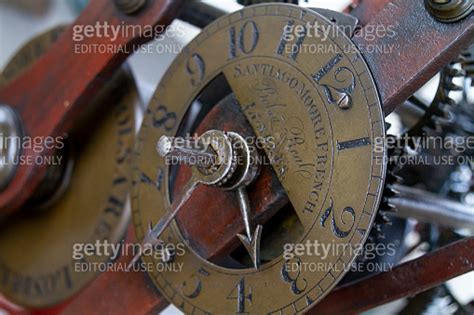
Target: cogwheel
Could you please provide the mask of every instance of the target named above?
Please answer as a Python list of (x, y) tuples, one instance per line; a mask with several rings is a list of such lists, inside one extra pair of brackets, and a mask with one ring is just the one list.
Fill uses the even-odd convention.
[[(462, 118), (463, 113), (458, 109), (459, 105), (456, 101), (449, 96), (451, 91), (464, 91), (463, 87), (459, 86), (454, 83), (455, 78), (467, 76), (474, 77), (474, 45), (471, 45), (459, 58), (447, 65), (440, 73), (440, 80), (436, 94), (433, 101), (427, 105), (415, 97), (410, 98), (410, 103), (425, 111), (421, 117), (412, 128), (411, 128), (397, 140), (401, 140), (412, 139), (412, 137), (423, 137), (431, 135), (440, 135), (447, 131), (456, 129), (457, 118)], [(369, 241), (374, 242), (378, 239), (384, 239), (383, 228), (385, 224), (390, 224), (390, 220), (387, 214), (396, 211), (396, 208), (388, 201), (393, 197), (399, 194), (394, 187), (403, 182), (403, 178), (397, 175), (401, 171), (402, 167), (398, 162), (401, 157), (410, 154), (414, 153), (409, 151), (411, 147), (410, 143), (402, 143), (401, 147), (388, 148), (388, 160), (386, 181), (379, 211), (374, 221), (372, 229), (369, 235)], [(390, 124), (386, 123), (386, 130), (390, 129)], [(394, 138), (395, 136), (387, 134), (387, 138)], [(471, 83), (474, 84), (474, 79)]]
[[(460, 58), (460, 62), (463, 69), (466, 73), (466, 75), (472, 78), (474, 77), (474, 44), (473, 44), (461, 54)], [(474, 86), (474, 80), (470, 83)]]
[(431, 104), (426, 105), (415, 97), (410, 98), (411, 103), (419, 108), (424, 110), (424, 114), (413, 127), (409, 130), (407, 132), (409, 136), (421, 136), (429, 134), (441, 133), (445, 127), (449, 126), (455, 122), (455, 115), (451, 109), (457, 104), (453, 99), (449, 97), (450, 92), (455, 91), (462, 91), (463, 88), (453, 83), (455, 77), (465, 77), (465, 71), (461, 69), (456, 68), (457, 61), (455, 61), (446, 66), (440, 73), (440, 80), (437, 92)]
[[(452, 91), (464, 91), (464, 88), (454, 83), (455, 78), (465, 77), (468, 73), (474, 77), (474, 44), (471, 47), (456, 59), (443, 68), (440, 72), (439, 84), (434, 99), (430, 104), (426, 104), (413, 95), (408, 102), (424, 112), (413, 126), (400, 136), (400, 139), (413, 139), (413, 137), (422, 137), (434, 135), (440, 135), (455, 127), (458, 115), (457, 111), (458, 103), (449, 96)], [(408, 154), (411, 147), (410, 143), (404, 143), (404, 149), (391, 149), (389, 153), (390, 163), (396, 163), (397, 158), (404, 154)], [(396, 165), (389, 165), (389, 171), (396, 172), (400, 171), (401, 167)]]
[[(468, 70), (459, 69), (455, 66), (461, 61), (456, 60), (445, 67), (440, 73), (440, 82), (434, 100), (428, 105), (426, 105), (415, 97), (410, 98), (411, 103), (424, 111), (423, 115), (412, 128), (406, 131), (407, 137), (402, 136), (400, 139), (409, 139), (413, 137), (420, 137), (442, 133), (444, 129), (454, 124), (456, 117), (454, 110), (456, 103), (449, 95), (451, 91), (462, 91), (463, 87), (454, 84), (454, 78), (464, 76)], [(391, 223), (387, 213), (396, 211), (395, 207), (387, 201), (398, 194), (394, 186), (403, 182), (403, 178), (396, 174), (402, 169), (397, 162), (403, 155), (412, 154), (410, 143), (404, 143), (402, 147), (389, 148), (388, 153), (388, 161), (386, 181), (383, 196), (380, 207), (369, 236), (369, 240), (384, 239), (383, 226)], [(460, 60), (463, 60), (465, 67), (471, 67), (474, 63), (474, 52), (471, 51), (464, 54)], [(386, 123), (386, 130), (390, 129), (390, 124)], [(396, 137), (392, 135), (387, 135), (387, 138)], [(474, 69), (469, 68), (472, 72)]]
[[(396, 162), (399, 157), (405, 152), (396, 148), (390, 148), (388, 152), (388, 157), (387, 174), (385, 180), (384, 190), (378, 212), (373, 223), (371, 230), (368, 237), (368, 241), (374, 243), (380, 239), (384, 239), (385, 237), (383, 230), (385, 225), (391, 225), (391, 221), (387, 214), (396, 211), (396, 209), (393, 205), (389, 203), (389, 199), (399, 194), (397, 190), (394, 188), (395, 184), (401, 184), (404, 179), (396, 174), (400, 166)], [(390, 124), (386, 123), (386, 130), (390, 129)], [(391, 135), (387, 135), (387, 138), (395, 137)]]

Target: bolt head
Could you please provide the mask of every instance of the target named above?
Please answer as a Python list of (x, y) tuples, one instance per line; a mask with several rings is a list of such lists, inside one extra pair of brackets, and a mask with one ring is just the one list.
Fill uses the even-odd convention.
[(171, 137), (166, 136), (162, 136), (157, 143), (156, 149), (158, 153), (161, 157), (165, 157), (166, 156), (172, 151), (173, 147), (173, 141)]
[(19, 118), (14, 110), (9, 105), (0, 105), (0, 191), (6, 188), (13, 177), (16, 170), (17, 159), (21, 151), (21, 126)]

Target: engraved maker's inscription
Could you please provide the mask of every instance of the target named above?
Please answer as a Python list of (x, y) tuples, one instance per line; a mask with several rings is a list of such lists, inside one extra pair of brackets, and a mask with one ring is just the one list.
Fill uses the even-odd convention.
[[(267, 151), (276, 171), (282, 181), (288, 173), (296, 173), (303, 180), (308, 181), (307, 184), (310, 188), (302, 210), (305, 213), (313, 213), (324, 195), (323, 187), (327, 177), (328, 151), (328, 134), (325, 128), (320, 110), (322, 105), (318, 105), (314, 97), (314, 86), (300, 77), (289, 67), (280, 67), (272, 64), (262, 63), (243, 64), (239, 63), (233, 66), (233, 76), (238, 79), (243, 78), (252, 84), (250, 88), (255, 101), (242, 107), (253, 124), (259, 131), (266, 135), (273, 135), (276, 139), (276, 146), (274, 150)], [(293, 110), (294, 106), (304, 106), (307, 115), (304, 120), (300, 117), (296, 117)], [(297, 102), (292, 104), (284, 103), (290, 93)], [(313, 136), (316, 147), (311, 148), (308, 139)], [(314, 149), (317, 154), (309, 156), (305, 152)], [(263, 105), (264, 111), (258, 110), (256, 104)]]

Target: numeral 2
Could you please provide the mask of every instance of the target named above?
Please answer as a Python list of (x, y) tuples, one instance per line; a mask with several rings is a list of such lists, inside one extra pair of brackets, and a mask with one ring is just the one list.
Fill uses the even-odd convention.
[(336, 105), (341, 109), (345, 110), (350, 108), (352, 105), (352, 97), (351, 95), (355, 87), (355, 77), (353, 71), (344, 66), (339, 67), (334, 71), (333, 80), (338, 83), (338, 87), (331, 84), (325, 84), (320, 82), (343, 58), (341, 54), (338, 54), (330, 60), (322, 69), (312, 75), (313, 79), (322, 87), (327, 100), (329, 104)]
[[(339, 215), (339, 220), (345, 225), (350, 227), (344, 230), (338, 225), (335, 219), (335, 212), (333, 206), (333, 201), (331, 197), (330, 202), (330, 206), (326, 209), (321, 218), (320, 223), (322, 227), (325, 227), (327, 220), (331, 215), (331, 229), (334, 235), (339, 238), (343, 238), (347, 237), (350, 233), (354, 225), (355, 221), (355, 210), (351, 207), (345, 207)], [(352, 222), (344, 222), (343, 216), (348, 213)]]

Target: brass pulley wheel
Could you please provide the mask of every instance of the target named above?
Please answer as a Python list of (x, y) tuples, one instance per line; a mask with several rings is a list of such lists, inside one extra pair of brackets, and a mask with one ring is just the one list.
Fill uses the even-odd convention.
[[(107, 261), (112, 257), (96, 254), (79, 259), (74, 254), (74, 249), (98, 241), (102, 242), (117, 243), (123, 238), (130, 218), (128, 203), (129, 173), (129, 157), (134, 135), (134, 106), (137, 101), (137, 94), (133, 80), (127, 71), (119, 70), (99, 94), (88, 112), (78, 118), (80, 122), (71, 133), (52, 140), (58, 153), (46, 162), (50, 168), (43, 184), (30, 202), (18, 213), (0, 221), (0, 293), (18, 305), (38, 308), (53, 305), (71, 297), (96, 277), (100, 270), (79, 267), (78, 263), (84, 263), (88, 266)], [(46, 50), (57, 38), (64, 27), (58, 27), (35, 38), (22, 47), (4, 69), (3, 76), (6, 82), (12, 80)], [(44, 141), (44, 139), (27, 139), (23, 136), (22, 141)], [(19, 159), (16, 163), (29, 163)]]
[[(287, 195), (302, 230), (297, 239), (287, 239), (286, 243), (320, 243), (343, 250), (333, 250), (326, 256), (304, 252), (285, 259), (281, 245), (277, 255), (268, 255), (276, 242), (264, 242), (265, 232), (279, 222), (259, 223), (254, 236), (263, 232), (261, 243), (243, 230), (233, 240), (243, 243), (247, 249), (240, 252), (242, 257), (250, 255), (254, 264), (236, 258), (211, 260), (204, 256), (199, 240), (189, 238), (190, 233), (185, 226), (175, 221), (164, 229), (160, 237), (165, 243), (185, 245), (184, 253), (177, 253), (171, 263), (180, 267), (179, 273), (175, 268), (150, 270), (151, 278), (168, 300), (187, 314), (214, 313), (287, 314), (304, 311), (322, 299), (342, 278), (368, 235), (379, 205), (385, 178), (384, 118), (376, 87), (366, 64), (352, 41), (330, 21), (311, 10), (285, 4), (269, 4), (249, 7), (218, 19), (207, 27), (183, 50), (170, 67), (159, 85), (149, 106), (139, 135), (134, 159), (133, 218), (138, 238), (142, 240), (149, 235), (149, 222), (156, 223), (163, 217), (170, 218), (169, 212), (179, 195), (189, 196), (183, 191), (187, 186), (173, 187), (177, 177), (156, 151), (158, 139), (161, 154), (172, 154), (163, 136), (184, 135), (187, 126), (200, 124), (189, 120), (203, 118), (190, 109), (202, 95), (222, 92), (223, 88), (215, 88), (217, 81), (224, 81), (231, 91), (219, 103), (223, 113), (233, 111), (233, 103), (252, 128), (255, 137), (274, 140), (272, 146), (265, 146), (260, 154), (272, 161), (271, 168)], [(220, 204), (220, 210), (211, 217), (194, 216), (194, 225), (212, 231), (227, 207)], [(232, 130), (228, 130), (226, 121), (208, 128), (203, 137), (213, 134), (232, 144)], [(225, 184), (219, 187), (209, 181), (209, 194), (218, 195), (223, 193)], [(213, 206), (211, 197), (208, 205), (189, 205), (198, 214)], [(161, 263), (161, 259), (143, 254), (143, 261), (154, 266)], [(315, 271), (303, 267), (309, 263), (322, 264), (327, 267)], [(241, 216), (247, 226), (252, 217), (245, 217), (250, 209), (244, 209)], [(300, 36), (289, 36), (294, 29), (301, 30)], [(223, 160), (216, 145), (214, 150), (218, 160)], [(327, 47), (315, 53), (310, 47)], [(307, 25), (319, 25), (320, 30), (310, 29)], [(207, 185), (201, 175), (199, 185)], [(323, 36), (319, 33), (321, 29), (329, 30)], [(151, 231), (161, 230), (161, 225)], [(201, 192), (196, 189), (190, 195)]]

